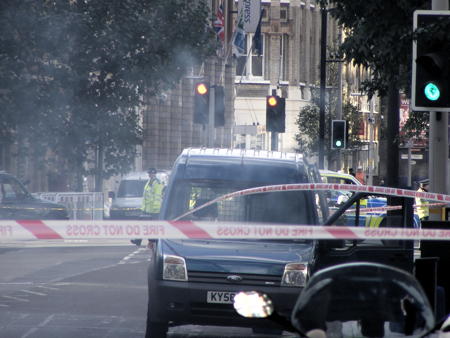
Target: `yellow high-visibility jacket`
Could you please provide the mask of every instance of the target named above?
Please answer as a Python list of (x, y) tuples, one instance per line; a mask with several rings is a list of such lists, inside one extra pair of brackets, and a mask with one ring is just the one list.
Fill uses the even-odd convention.
[(144, 187), (144, 191), (142, 205), (142, 211), (146, 213), (153, 214), (159, 213), (162, 201), (163, 192), (164, 184), (156, 178), (148, 181)]
[[(418, 198), (415, 198), (415, 202), (417, 209), (417, 213), (419, 217), (421, 220), (429, 216), (429, 207), (427, 206), (423, 206), (429, 203), (429, 201)], [(422, 192), (426, 192), (426, 190), (424, 190), (421, 188), (420, 188), (416, 191)]]

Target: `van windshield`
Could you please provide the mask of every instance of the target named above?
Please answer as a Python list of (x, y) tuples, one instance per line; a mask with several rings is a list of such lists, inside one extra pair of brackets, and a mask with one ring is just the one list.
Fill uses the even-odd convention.
[(121, 198), (132, 197), (142, 197), (143, 195), (145, 185), (147, 182), (147, 180), (122, 180), (119, 186), (117, 197)]
[[(298, 224), (317, 224), (317, 219), (314, 198), (310, 192), (298, 191), (287, 192), (272, 192), (250, 195), (234, 197), (226, 200), (220, 201), (186, 216), (183, 220), (198, 220), (205, 221), (209, 220), (220, 221), (251, 222), (264, 222)], [(169, 203), (169, 208), (168, 213), (172, 219), (204, 204), (220, 196), (236, 191), (255, 186), (252, 184), (237, 184), (226, 181), (219, 182), (215, 181), (199, 180), (197, 181), (185, 181), (179, 182), (176, 186), (176, 190)]]

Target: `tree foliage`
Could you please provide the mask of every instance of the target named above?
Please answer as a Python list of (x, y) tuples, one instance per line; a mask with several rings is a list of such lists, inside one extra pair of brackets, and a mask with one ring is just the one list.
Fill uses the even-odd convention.
[[(298, 132), (295, 136), (298, 146), (297, 151), (311, 155), (317, 155), (319, 150), (319, 145), (317, 141), (319, 138), (319, 99), (318, 90), (312, 90), (312, 104), (303, 107), (300, 111), (295, 122), (298, 127)], [(362, 121), (361, 114), (355, 106), (348, 102), (345, 102), (342, 108), (343, 119), (347, 121), (347, 128), (349, 132), (347, 148), (356, 148), (360, 143), (358, 135), (360, 125)], [(330, 132), (331, 120), (336, 119), (336, 96), (334, 95), (329, 97), (325, 106), (325, 116), (329, 117), (325, 125), (325, 146), (328, 152), (332, 151), (331, 147)]]
[(392, 1), (376, 0), (372, 1), (354, 0), (321, 0), (322, 5), (328, 5), (330, 15), (337, 19), (338, 23), (345, 29), (345, 37), (340, 50), (346, 61), (372, 69), (372, 78), (364, 83), (364, 89), (371, 95), (378, 91), (380, 96), (385, 96), (389, 86), (393, 81), (400, 88), (408, 91), (410, 86), (413, 32), (413, 12), (417, 9), (424, 9), (430, 2), (426, 0), (404, 0)]
[(2, 0), (0, 6), (0, 136), (2, 143), (25, 143), (33, 154), (44, 164), (53, 159), (58, 159), (62, 170), (80, 175), (93, 173), (96, 152), (103, 154), (104, 162), (102, 175), (106, 177), (128, 170), (133, 162), (136, 145), (141, 143), (142, 133), (139, 111), (145, 97), (155, 95), (175, 85), (189, 68), (213, 54), (215, 46), (214, 36), (209, 20), (209, 11), (206, 1), (162, 0), (143, 1), (137, 0), (105, 1), (91, 0), (20, 1), (12, 0)]

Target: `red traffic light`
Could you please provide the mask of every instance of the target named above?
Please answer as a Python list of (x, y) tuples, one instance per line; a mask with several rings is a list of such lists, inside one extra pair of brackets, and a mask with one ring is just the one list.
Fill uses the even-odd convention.
[(274, 107), (278, 104), (278, 100), (276, 96), (268, 96), (267, 99), (267, 103), (270, 107)]
[(197, 83), (195, 89), (196, 93), (200, 95), (204, 95), (208, 94), (209, 88), (209, 87), (206, 83), (200, 82), (202, 83)]

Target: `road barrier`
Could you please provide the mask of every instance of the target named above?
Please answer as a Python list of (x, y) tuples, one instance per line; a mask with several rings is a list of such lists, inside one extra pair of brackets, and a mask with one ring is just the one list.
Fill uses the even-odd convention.
[(68, 209), (69, 218), (73, 220), (103, 220), (104, 200), (103, 193), (99, 192), (46, 192), (44, 193), (34, 193), (33, 195), (39, 198), (64, 205)]

